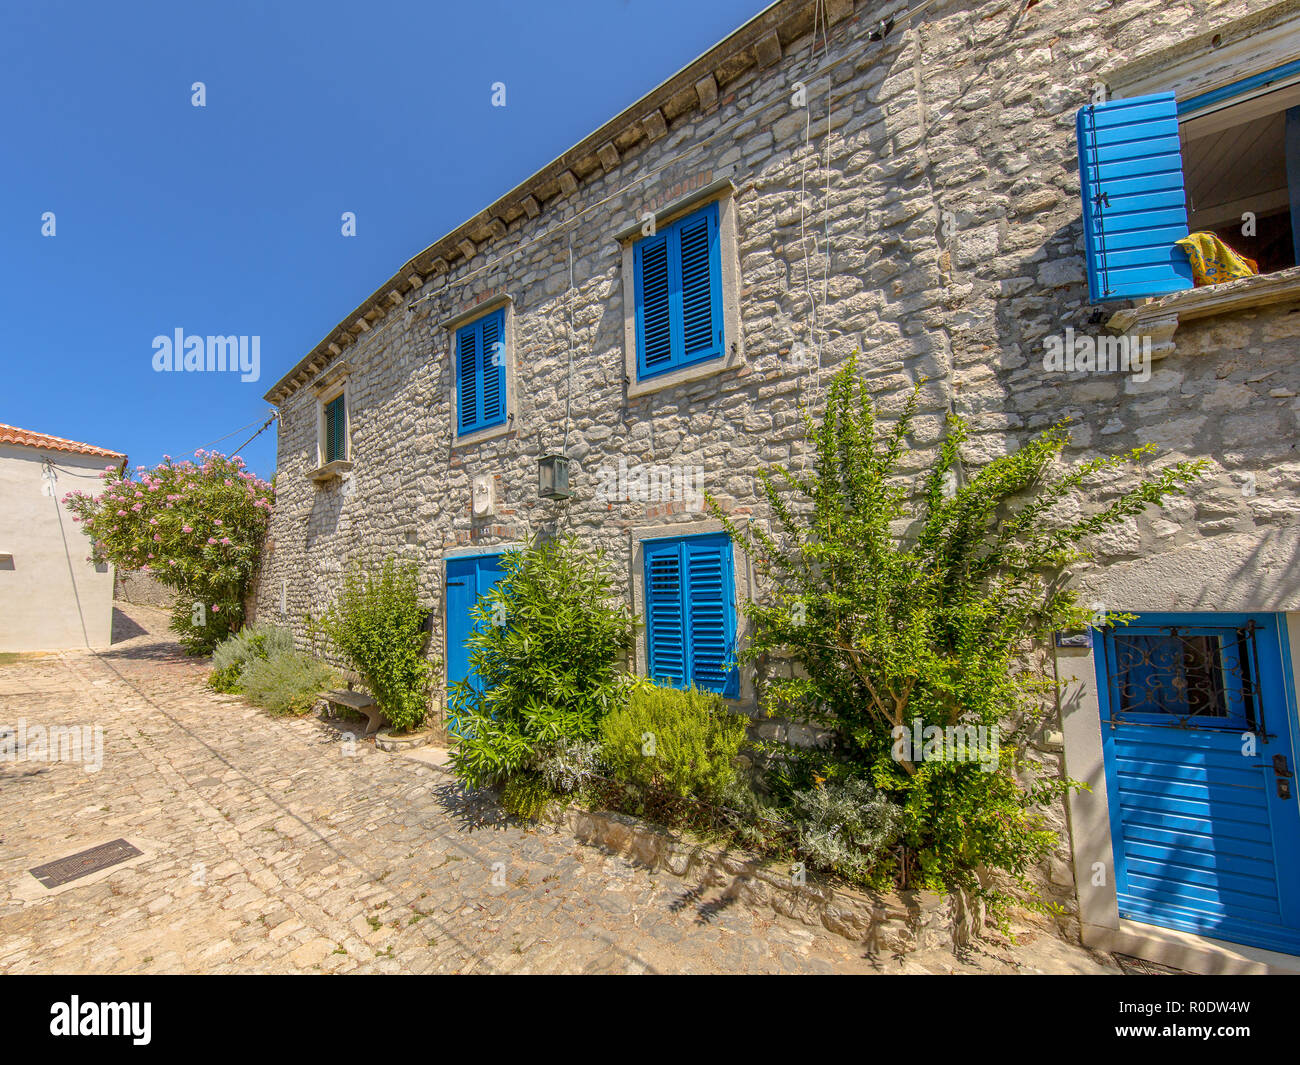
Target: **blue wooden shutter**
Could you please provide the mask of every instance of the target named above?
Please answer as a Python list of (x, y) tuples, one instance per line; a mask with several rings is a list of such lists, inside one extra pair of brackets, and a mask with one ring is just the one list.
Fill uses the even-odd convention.
[(724, 349), (721, 290), (719, 213), (716, 202), (638, 242), (634, 249), (638, 379), (722, 356)]
[(505, 382), (506, 374), (504, 339), (504, 310), (498, 310), (481, 321), (482, 380), (482, 402), (480, 427), (498, 425), (505, 420), (506, 412)]
[(648, 672), (651, 679), (679, 687), (686, 685), (686, 639), (680, 542), (673, 540), (645, 544), (644, 552), (647, 622)]
[(475, 323), (460, 328), (457, 333), (458, 356), (457, 385), (459, 432), (464, 433), (477, 425), (478, 417), (479, 377), (478, 330)]
[(682, 221), (679, 226), (674, 243), (680, 257), (680, 280), (682, 336), (680, 365), (688, 365), (722, 355), (722, 332), (720, 262), (718, 250), (718, 208), (715, 202), (702, 211)]
[(649, 541), (644, 546), (647, 625), (648, 673), (653, 680), (681, 688), (691, 684), (736, 699), (739, 693), (739, 673), (734, 661), (736, 626), (732, 550), (729, 537), (724, 533)]
[(670, 298), (669, 233), (665, 232), (639, 242), (635, 249), (637, 347), (638, 353), (638, 377), (663, 371), (672, 365)]
[(1176, 101), (1173, 92), (1086, 106), (1079, 111), (1076, 119), (1088, 279), (1092, 302), (1156, 296), (1194, 287), (1190, 262), (1174, 242), (1188, 235), (1188, 228)]
[(711, 536), (687, 538), (683, 543), (688, 615), (688, 642), (690, 650), (690, 681), (699, 688), (720, 693), (729, 698), (738, 698), (739, 675), (734, 663), (735, 623), (731, 544), (725, 533)]

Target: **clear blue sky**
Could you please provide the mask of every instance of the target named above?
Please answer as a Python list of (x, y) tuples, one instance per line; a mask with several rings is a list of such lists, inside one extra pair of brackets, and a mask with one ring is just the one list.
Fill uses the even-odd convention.
[[(394, 4), (351, 2), (76, 2), (4, 0), (0, 12), (0, 313), (0, 421), (128, 452), (133, 465), (182, 456), (270, 413), (261, 397), (275, 381), (411, 256), (500, 196), (767, 6), (768, 0), (480, 0)], [(155, 372), (153, 339), (181, 328), (187, 333), (261, 337), (261, 380), (245, 383), (233, 374)], [(274, 427), (242, 452), (254, 471), (269, 477), (275, 465)], [(340, 235), (344, 211), (356, 213), (357, 237)], [(507, 87), (507, 107), (491, 107), (491, 84)], [(191, 106), (191, 85), (205, 82), (206, 107)], [(55, 236), (42, 236), (44, 213), (55, 215)], [(232, 450), (254, 427), (215, 446)]]

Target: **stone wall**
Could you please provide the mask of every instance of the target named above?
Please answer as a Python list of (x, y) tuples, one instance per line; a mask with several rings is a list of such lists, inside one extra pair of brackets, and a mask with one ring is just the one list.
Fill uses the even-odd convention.
[(119, 569), (116, 572), (113, 599), (117, 601), (152, 606), (164, 609), (171, 609), (175, 594), (149, 574), (139, 571), (124, 571)]
[[(679, 503), (597, 502), (593, 491), (603, 464), (701, 466), (704, 485), (734, 516), (766, 521), (753, 476), (763, 462), (805, 463), (798, 406), (820, 405), (830, 373), (855, 349), (876, 398), (891, 413), (924, 377), (914, 444), (934, 445), (950, 408), (971, 420), (967, 464), (983, 463), (1065, 416), (1072, 420), (1071, 462), (1155, 443), (1158, 462), (1206, 457), (1211, 472), (1184, 502), (1134, 520), (1102, 540), (1086, 580), (1115, 607), (1211, 608), (1205, 588), (1240, 589), (1244, 564), (1260, 556), (1294, 560), (1298, 520), (1297, 406), (1299, 305), (1291, 303), (1188, 323), (1145, 384), (1125, 375), (1045, 373), (1043, 340), (1067, 328), (1098, 333), (1084, 278), (1074, 114), (1110, 69), (1270, 6), (1253, 0), (936, 3), (874, 42), (869, 35), (884, 9), (845, 1), (829, 4), (830, 34), (809, 32), (685, 90), (693, 106), (558, 189), (453, 262), (357, 322), (355, 343), (346, 348), (353, 472), (322, 487), (306, 477), (317, 464), (317, 397), (300, 387), (280, 403), (277, 506), (256, 609), (261, 620), (286, 620), (302, 637), (307, 614), (321, 613), (348, 566), (398, 555), (418, 560), (441, 648), (442, 560), (450, 548), (518, 544), (541, 530), (575, 533), (608, 552), (626, 586), (631, 582), (629, 531), (644, 524), (705, 520)], [(643, 396), (630, 396), (625, 370), (623, 257), (616, 236), (642, 216), (725, 178), (734, 185), (741, 329), (733, 368)], [(514, 415), (508, 432), (475, 442), (454, 440), (450, 319), (502, 295), (512, 298)], [(537, 458), (557, 450), (572, 457), (575, 499), (561, 504), (537, 499)], [(1247, 598), (1258, 608), (1300, 605), (1285, 565), (1254, 574)], [(499, 513), (479, 522), (471, 514), (473, 476), (495, 477)], [(1068, 907), (1073, 893), (1066, 845), (1042, 876)], [(1059, 768), (1060, 738), (1046, 733), (1036, 756)], [(1118, 476), (1081, 506), (1101, 506), (1127, 483)], [(792, 103), (800, 82), (807, 90), (808, 108)]]

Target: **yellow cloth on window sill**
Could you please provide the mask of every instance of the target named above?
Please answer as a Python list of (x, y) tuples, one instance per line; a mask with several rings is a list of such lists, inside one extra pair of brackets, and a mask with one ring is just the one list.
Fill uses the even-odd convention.
[(1234, 251), (1213, 232), (1198, 231), (1174, 243), (1185, 251), (1192, 266), (1195, 286), (1201, 287), (1259, 274), (1256, 262)]

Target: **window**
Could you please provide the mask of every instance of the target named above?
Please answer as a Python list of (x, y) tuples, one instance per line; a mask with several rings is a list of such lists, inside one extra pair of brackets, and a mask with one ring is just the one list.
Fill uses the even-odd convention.
[(1236, 253), (1254, 260), (1261, 274), (1297, 265), (1295, 214), (1300, 214), (1300, 61), (1181, 101), (1172, 92), (1134, 97), (1084, 107), (1076, 116), (1088, 278), (1092, 302), (1155, 296), (1194, 287), (1193, 272), (1186, 253), (1175, 243), (1192, 232), (1211, 232)]
[(714, 202), (635, 243), (634, 249), (636, 342), (638, 380), (720, 357), (725, 352), (721, 290), (718, 204)]
[(648, 674), (654, 680), (681, 688), (691, 684), (733, 699), (739, 696), (739, 673), (734, 660), (736, 629), (732, 544), (725, 533), (645, 541), (643, 550), (645, 589)]
[(456, 381), (458, 434), (465, 434), (503, 424), (507, 419), (506, 383), (505, 309), (501, 308), (456, 330)]
[(1187, 729), (1254, 730), (1259, 727), (1256, 626), (1249, 624), (1238, 627), (1201, 622), (1176, 625), (1149, 625), (1144, 617), (1131, 625), (1103, 631), (1102, 652), (1105, 660), (1111, 725), (1129, 723)]
[(324, 432), (323, 451), (325, 463), (346, 460), (348, 456), (345, 395), (341, 393), (324, 404)]

